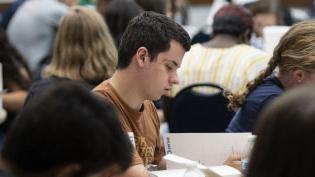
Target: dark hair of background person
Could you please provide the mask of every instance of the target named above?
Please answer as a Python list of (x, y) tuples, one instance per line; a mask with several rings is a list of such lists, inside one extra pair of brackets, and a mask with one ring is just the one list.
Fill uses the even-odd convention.
[(248, 177), (307, 177), (314, 172), (315, 152), (315, 144), (314, 140), (315, 136), (315, 121), (314, 117), (315, 113), (315, 97), (314, 86), (307, 86), (289, 91), (283, 95), (277, 100), (267, 107), (261, 115), (256, 131), (257, 135), (257, 138), (251, 154), (250, 163), (249, 161)]
[(18, 52), (9, 42), (6, 35), (5, 31), (2, 29), (0, 29), (0, 62), (2, 63), (3, 81), (3, 89), (6, 90), (7, 94), (10, 94), (11, 96), (5, 98), (5, 93), (3, 93), (3, 105), (7, 112), (6, 121), (0, 125), (0, 134), (3, 133), (5, 134), (10, 127), (11, 123), (15, 117), (20, 108), (19, 105), (20, 104), (23, 105), (24, 99), (23, 97), (17, 98), (16, 96), (12, 97), (12, 93), (16, 91), (27, 91), (31, 84), (31, 73), (26, 63), (22, 57)]
[(22, 57), (17, 51), (9, 42), (6, 35), (5, 31), (2, 29), (0, 29), (0, 44), (1, 48), (0, 53), (0, 62), (2, 63), (3, 67), (3, 79), (4, 89), (8, 89), (9, 92), (11, 90), (11, 85), (15, 85), (23, 89), (28, 89), (31, 83), (30, 77), (31, 75), (30, 71), (26, 63)]
[(27, 176), (44, 176), (58, 169), (64, 165), (75, 164), (80, 165), (80, 170), (72, 176), (87, 176), (104, 170), (112, 165), (117, 164), (123, 172), (130, 165), (132, 156), (132, 147), (129, 140), (122, 129), (115, 110), (112, 105), (94, 95), (87, 89), (72, 81), (67, 81), (49, 88), (44, 94), (39, 95), (37, 101), (32, 103), (25, 107), (14, 123), (7, 136), (2, 151), (2, 158), (14, 175), (18, 177)]
[(166, 12), (166, 0), (135, 0), (136, 3), (146, 11), (151, 11), (161, 14), (165, 14)]
[(96, 0), (96, 10), (101, 14), (104, 16), (106, 9), (107, 6), (109, 2), (113, 1), (111, 0)]
[(213, 35), (220, 34), (226, 34), (231, 35), (235, 37), (239, 37), (247, 33), (246, 37), (249, 39), (253, 30), (253, 19), (251, 14), (249, 10), (244, 7), (232, 4), (230, 4), (225, 6), (218, 10), (214, 17), (213, 24), (212, 29), (213, 27)]
[(111, 33), (114, 40), (117, 48), (118, 48), (120, 41), (120, 39), (128, 24), (131, 19), (140, 14), (143, 10), (138, 4), (133, 1), (123, 0), (112, 0), (114, 1), (109, 2), (106, 8), (104, 16)]
[(130, 21), (121, 39), (121, 40), (118, 52), (118, 62), (117, 69), (123, 69), (128, 67), (132, 58), (136, 52), (139, 47), (147, 47), (152, 62), (159, 53), (169, 50), (171, 39), (181, 44), (182, 47), (187, 51), (189, 50), (191, 45), (191, 41), (189, 36), (187, 32), (178, 24), (171, 19), (163, 15), (153, 12), (143, 12), (142, 14), (136, 17)]
[(4, 30), (6, 30), (9, 23), (12, 18), (17, 10), (26, 0), (17, 0), (13, 2), (12, 3), (7, 9), (6, 9), (2, 15), (2, 20), (1, 18), (0, 22), (1, 20), (0, 25)]

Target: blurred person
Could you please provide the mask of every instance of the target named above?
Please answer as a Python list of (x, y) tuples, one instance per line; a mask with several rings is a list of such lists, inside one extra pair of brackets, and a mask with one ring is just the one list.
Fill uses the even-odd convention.
[(166, 14), (166, 1), (168, 0), (135, 0), (136, 3), (142, 8), (146, 11), (151, 11), (161, 14)]
[(173, 0), (174, 2), (175, 7), (174, 20), (182, 25), (188, 25), (189, 16), (188, 9), (189, 4), (188, 4), (187, 0)]
[(288, 9), (284, 7), (277, 1), (273, 2), (268, 0), (261, 0), (263, 1), (259, 1), (249, 4), (248, 7), (251, 11), (253, 13), (254, 23), (254, 32), (252, 37), (251, 44), (256, 47), (262, 49), (263, 47), (263, 29), (268, 26), (284, 25), (291, 26), (293, 22), (292, 18), (288, 11)]
[(267, 26), (273, 26), (283, 24), (283, 22), (281, 19), (281, 15), (276, 9), (272, 9), (271, 5), (266, 1), (259, 1), (255, 3), (254, 3), (251, 5), (249, 7), (253, 14), (254, 20), (254, 31), (257, 37), (262, 37), (263, 33), (263, 28)]
[(143, 10), (138, 4), (133, 1), (125, 0), (114, 0), (110, 2), (107, 4), (106, 9), (104, 16), (111, 33), (113, 38), (114, 38), (116, 46), (118, 47), (120, 42), (121, 37), (127, 26), (130, 20), (141, 13)]
[(315, 159), (315, 153), (314, 151), (315, 145), (312, 140), (313, 140), (315, 133), (315, 121), (314, 117), (315, 113), (315, 102), (314, 85), (300, 88), (291, 90), (283, 94), (263, 111), (259, 119), (255, 133), (258, 135), (252, 151), (249, 163), (248, 173), (247, 177), (294, 177), (292, 176), (307, 177), (313, 173), (313, 166)]
[(87, 89), (77, 83), (68, 81), (48, 88), (46, 93), (39, 96), (38, 100), (27, 106), (17, 118), (7, 136), (1, 154), (3, 163), (8, 172), (10, 172), (16, 177), (80, 177), (97, 176), (101, 174), (104, 177), (108, 177), (125, 171), (131, 163), (132, 147), (129, 140), (124, 133), (117, 118), (117, 114), (112, 105), (100, 99), (94, 95)]
[(70, 6), (76, 4), (76, 0), (28, 0), (20, 6), (15, 14), (12, 18), (8, 26), (7, 31), (8, 39), (12, 44), (19, 52), (25, 59), (29, 67), (33, 73), (40, 69), (41, 67), (40, 63), (45, 59), (51, 55), (52, 46), (59, 23), (60, 20), (67, 11)]
[[(2, 98), (3, 106), (6, 112), (6, 115), (4, 115), (2, 124), (0, 126), (0, 135), (4, 136), (9, 128), (12, 121), (18, 113), (22, 108), (27, 95), (27, 91), (31, 83), (31, 74), (29, 69), (26, 63), (22, 57), (12, 45), (10, 45), (4, 30), (0, 29), (0, 62), (2, 65), (2, 71), (3, 89), (1, 94)], [(0, 136), (0, 146), (2, 143), (2, 138)]]
[(281, 39), (274, 51), (273, 55), (264, 71), (246, 85), (246, 88), (238, 94), (228, 94), (227, 96), (230, 101), (230, 107), (235, 109), (239, 108), (229, 125), (226, 131), (233, 132), (253, 132), (255, 129), (257, 121), (262, 109), (285, 91), (298, 86), (306, 84), (315, 84), (315, 32), (314, 34), (315, 26), (315, 20), (310, 20), (299, 23), (293, 26)]
[[(172, 89), (172, 96), (174, 96), (183, 88), (189, 85), (197, 83), (209, 82), (217, 84), (225, 89), (234, 93), (245, 87), (245, 84), (255, 77), (267, 64), (269, 57), (266, 53), (248, 45), (253, 27), (253, 20), (249, 11), (243, 7), (236, 5), (231, 4), (223, 6), (215, 15), (213, 26), (213, 32), (211, 40), (205, 43), (193, 45), (190, 51), (185, 54), (181, 67), (178, 72), (179, 78), (179, 84), (174, 86)], [(205, 90), (204, 92), (209, 92)]]
[(111, 0), (96, 0), (96, 9), (100, 14), (104, 16), (105, 12), (106, 12), (106, 8), (109, 2), (113, 1)]
[(85, 7), (80, 7), (72, 7), (69, 12), (65, 15), (60, 24), (56, 37), (51, 61), (48, 66), (44, 70), (44, 80), (38, 82), (33, 84), (29, 91), (27, 102), (33, 100), (38, 94), (45, 92), (47, 85), (57, 84), (62, 80), (74, 80), (79, 81), (87, 87), (91, 89), (100, 83), (105, 79), (108, 79), (114, 73), (117, 62), (117, 51), (108, 28), (100, 14), (93, 9)]
[(5, 30), (6, 30), (9, 23), (12, 18), (17, 10), (26, 0), (17, 0), (13, 2), (12, 3), (3, 13), (0, 21), (0, 26)]
[(171, 86), (177, 82), (177, 70), (181, 63), (184, 53), (190, 49), (190, 38), (186, 31), (178, 24), (171, 19), (163, 15), (152, 12), (145, 12), (130, 21), (121, 39), (118, 54), (118, 62), (117, 69), (113, 76), (96, 87), (93, 91), (101, 97), (113, 103), (120, 113), (120, 121), (123, 127), (124, 131), (130, 135), (132, 140), (135, 144), (136, 149), (134, 153), (132, 166), (121, 176), (138, 177), (148, 176), (146, 169), (154, 165), (159, 169), (165, 169), (165, 162), (162, 157), (165, 155), (163, 143), (160, 137), (160, 122), (154, 106), (151, 100), (157, 100), (163, 95), (169, 94)]

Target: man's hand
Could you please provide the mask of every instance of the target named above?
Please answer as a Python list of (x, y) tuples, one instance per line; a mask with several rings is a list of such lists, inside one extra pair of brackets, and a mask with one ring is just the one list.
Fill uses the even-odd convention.
[(241, 171), (241, 155), (239, 154), (234, 153), (232, 154), (225, 160), (224, 165), (227, 165), (237, 169), (240, 171)]

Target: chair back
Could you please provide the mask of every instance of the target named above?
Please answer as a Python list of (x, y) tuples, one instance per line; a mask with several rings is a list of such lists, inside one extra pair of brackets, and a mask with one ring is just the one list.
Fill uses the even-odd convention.
[[(227, 98), (223, 94), (224, 89), (216, 84), (210, 83), (197, 83), (184, 88), (173, 98), (168, 106), (169, 106), (167, 115), (167, 119), (169, 124), (169, 128), (171, 133), (195, 133), (218, 132), (224, 132), (232, 118), (234, 114), (234, 111), (229, 111), (227, 107), (228, 103)], [(201, 93), (195, 89), (201, 87), (205, 87), (218, 90), (217, 92), (213, 93)]]

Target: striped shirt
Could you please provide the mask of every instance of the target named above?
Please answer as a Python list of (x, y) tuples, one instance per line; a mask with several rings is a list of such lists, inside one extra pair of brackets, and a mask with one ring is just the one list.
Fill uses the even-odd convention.
[(186, 52), (182, 62), (181, 67), (178, 71), (179, 83), (172, 88), (172, 95), (175, 95), (178, 91), (184, 87), (195, 83), (208, 82), (214, 83), (219, 85), (225, 89), (233, 92), (234, 93), (244, 88), (249, 81), (253, 79), (262, 70), (266, 67), (269, 60), (270, 56), (262, 51), (248, 45), (242, 44), (234, 46), (230, 48), (211, 48), (205, 47), (200, 44), (196, 44), (191, 47), (190, 52)]

